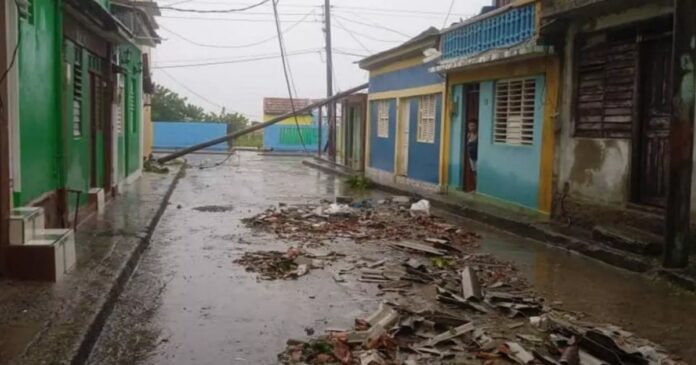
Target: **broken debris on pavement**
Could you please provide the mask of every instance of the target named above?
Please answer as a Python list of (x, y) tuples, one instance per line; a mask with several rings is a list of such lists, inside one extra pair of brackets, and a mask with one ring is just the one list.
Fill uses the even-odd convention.
[(322, 269), (326, 260), (334, 260), (340, 255), (332, 252), (327, 255), (320, 256), (305, 252), (292, 246), (287, 252), (271, 251), (264, 251), (248, 252), (244, 253), (242, 257), (233, 262), (245, 266), (247, 271), (258, 273), (261, 280), (294, 279), (305, 275), (312, 269)]
[(396, 197), (391, 199), (375, 200), (369, 199), (352, 201), (349, 205), (324, 201), (317, 205), (286, 206), (282, 204), (243, 221), (247, 226), (276, 234), (279, 238), (288, 239), (304, 243), (319, 244), (342, 238), (361, 242), (381, 240), (398, 242), (412, 240), (419, 241), (429, 239), (437, 243), (438, 249), (455, 250), (460, 246), (475, 242), (477, 238), (476, 234), (458, 229), (454, 226), (446, 223), (442, 218), (430, 216), (428, 201), (413, 202), (407, 197)]
[[(246, 220), (246, 224), (305, 244), (328, 244), (340, 238), (387, 245), (404, 253), (374, 260), (361, 257), (339, 258), (348, 265), (332, 275), (338, 284), (351, 280), (376, 286), (383, 302), (374, 314), (356, 319), (352, 329), (329, 329), (325, 334), (307, 339), (291, 339), (278, 357), (281, 364), (357, 364), (361, 365), (468, 364), (560, 364), (578, 365), (623, 364), (629, 365), (680, 364), (659, 347), (617, 327), (584, 322), (581, 314), (560, 310), (537, 296), (520, 276), (514, 266), (486, 254), (477, 253), (478, 237), (429, 214), (423, 202), (411, 211), (413, 200), (400, 198), (375, 202), (369, 200), (343, 204), (323, 203), (317, 206), (278, 207)], [(299, 276), (301, 263), (295, 262), (300, 252), (291, 250), (286, 253), (248, 253), (238, 261), (265, 278), (287, 278)]]

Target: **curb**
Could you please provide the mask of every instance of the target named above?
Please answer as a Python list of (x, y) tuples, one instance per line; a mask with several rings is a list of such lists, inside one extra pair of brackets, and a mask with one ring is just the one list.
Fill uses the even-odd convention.
[[(411, 196), (421, 199), (425, 198), (431, 201), (432, 206), (463, 218), (470, 219), (550, 246), (578, 253), (606, 264), (640, 274), (657, 274), (668, 281), (688, 290), (696, 291), (696, 280), (673, 272), (668, 272), (656, 266), (654, 260), (628, 252), (618, 250), (598, 242), (588, 241), (564, 234), (538, 224), (518, 221), (465, 206), (421, 194), (404, 188), (373, 182), (374, 188), (388, 193)], [(351, 176), (336, 169), (309, 161), (303, 161), (303, 164), (325, 172), (345, 176)]]
[(302, 164), (322, 171), (328, 173), (330, 173), (345, 177), (350, 177), (360, 175), (357, 173), (350, 173), (350, 172), (332, 168), (334, 167), (325, 165), (321, 163), (310, 160), (302, 160)]
[(92, 350), (98, 339), (105, 324), (112, 312), (118, 299), (136, 268), (146, 248), (149, 247), (150, 241), (158, 224), (167, 208), (170, 199), (180, 179), (185, 176), (186, 165), (184, 164), (179, 169), (171, 184), (165, 194), (158, 209), (148, 225), (146, 233), (123, 266), (117, 278), (108, 293), (103, 304), (80, 342), (79, 346), (70, 363), (74, 365), (80, 365), (86, 363)]

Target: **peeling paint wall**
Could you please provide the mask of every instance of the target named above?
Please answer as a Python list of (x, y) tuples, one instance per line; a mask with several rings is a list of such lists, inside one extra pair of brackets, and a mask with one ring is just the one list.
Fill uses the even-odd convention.
[(562, 95), (557, 133), (558, 153), (556, 160), (557, 182), (557, 191), (561, 192), (565, 191), (566, 183), (568, 196), (573, 199), (595, 203), (613, 205), (623, 205), (629, 202), (630, 197), (631, 161), (631, 139), (578, 138), (574, 137), (574, 116), (572, 110), (574, 90), (574, 58), (575, 38), (579, 33), (590, 32), (648, 19), (671, 13), (671, 2), (660, 1), (617, 13), (606, 14), (590, 20), (570, 24), (566, 37), (564, 53), (564, 66), (561, 77)]

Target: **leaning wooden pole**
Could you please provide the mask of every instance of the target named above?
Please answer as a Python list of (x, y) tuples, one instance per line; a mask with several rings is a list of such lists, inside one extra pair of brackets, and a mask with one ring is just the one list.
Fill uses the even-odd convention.
[(674, 18), (672, 75), (673, 101), (673, 115), (670, 133), (670, 150), (668, 194), (666, 214), (666, 229), (664, 259), (664, 266), (670, 268), (681, 268), (687, 266), (689, 261), (690, 232), (690, 209), (693, 155), (695, 89), (696, 81), (695, 73), (696, 53), (696, 23), (693, 19), (693, 11), (696, 7), (696, 0), (675, 0)]
[(310, 111), (315, 108), (322, 106), (339, 99), (352, 94), (368, 87), (368, 83), (365, 83), (330, 97), (311, 104), (303, 108), (298, 109), (294, 112), (288, 113), (274, 118), (268, 121), (227, 135), (222, 137), (205, 142), (183, 149), (162, 157), (156, 160), (161, 163), (164, 163), (193, 152), (231, 140), (277, 123), (295, 115)]

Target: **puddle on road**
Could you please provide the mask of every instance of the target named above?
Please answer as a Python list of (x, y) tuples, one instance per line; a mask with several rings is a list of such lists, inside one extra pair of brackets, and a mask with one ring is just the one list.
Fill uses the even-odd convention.
[(219, 213), (231, 211), (235, 208), (231, 205), (206, 205), (208, 206), (203, 206), (195, 207), (192, 209), (200, 212), (213, 213)]

